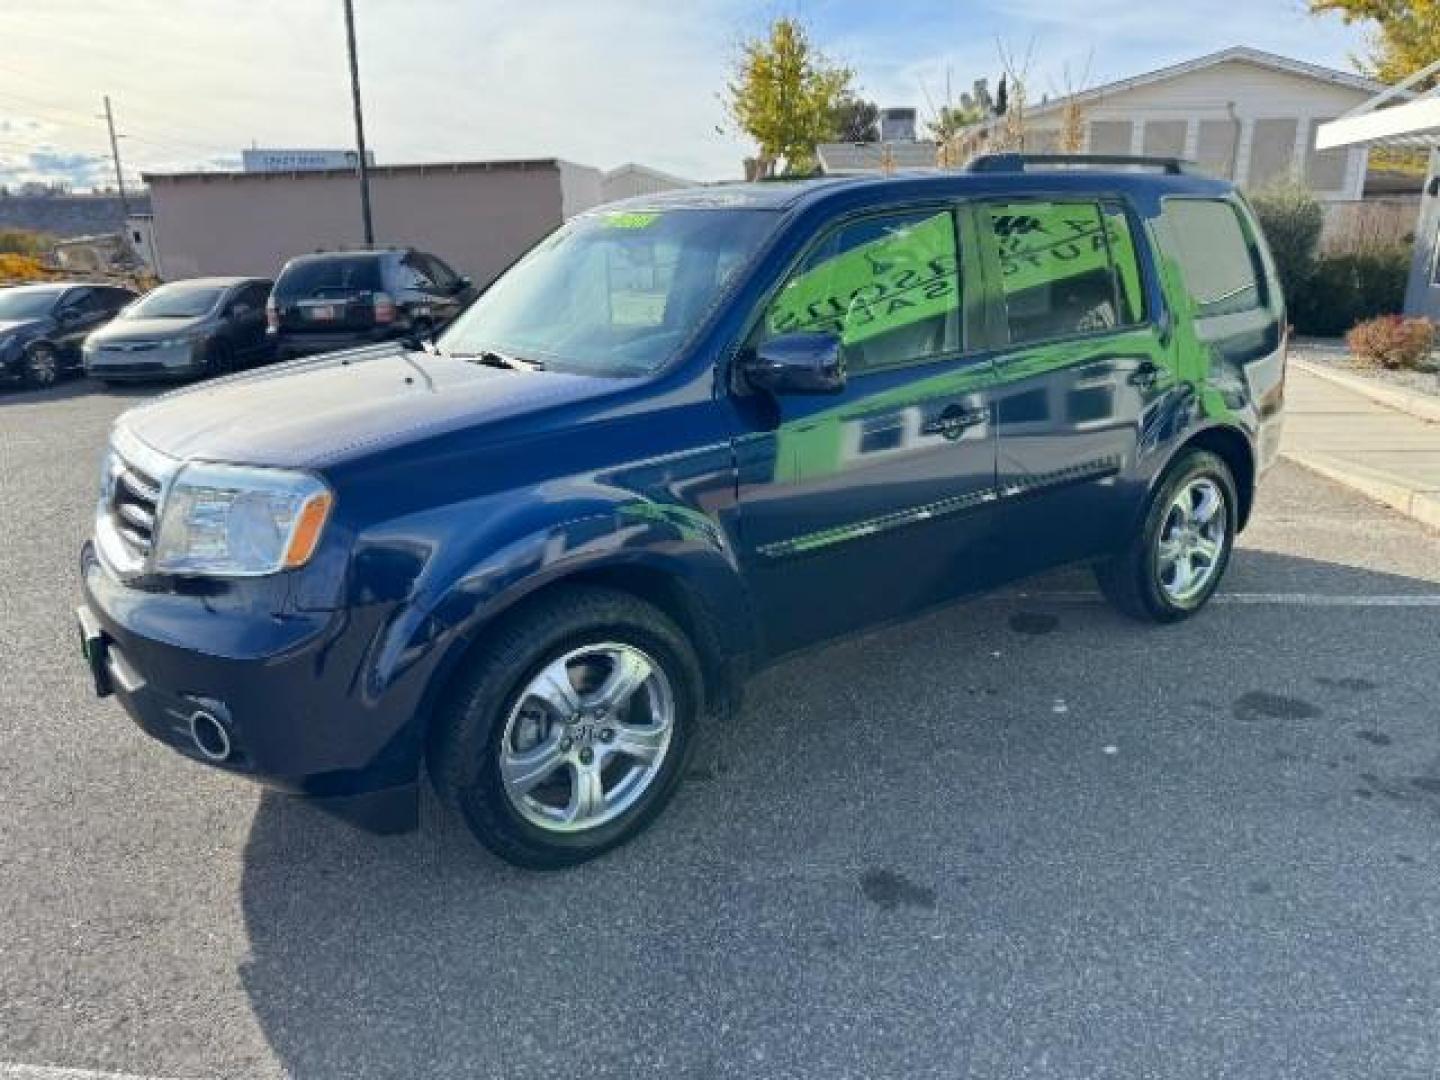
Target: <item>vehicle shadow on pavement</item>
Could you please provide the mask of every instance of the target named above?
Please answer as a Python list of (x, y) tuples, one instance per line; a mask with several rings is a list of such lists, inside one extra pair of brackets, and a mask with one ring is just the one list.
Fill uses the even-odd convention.
[(145, 383), (122, 386), (108, 386), (88, 379), (73, 378), (46, 389), (34, 389), (17, 382), (0, 383), (0, 408), (10, 405), (45, 404), (92, 396), (139, 399), (153, 396), (167, 388)]
[[(1185, 624), (1155, 629), (1127, 621), (1079, 595), (1088, 577), (1065, 572), (1021, 585), (1023, 594), (975, 601), (785, 662), (751, 685), (743, 714), (724, 732), (709, 732), (677, 800), (647, 835), (613, 855), (569, 873), (523, 873), (480, 849), (426, 789), (418, 834), (372, 838), (279, 795), (265, 795), (244, 853), (243, 906), (251, 953), (240, 974), (264, 1036), (292, 1076), (353, 1079), (367, 1075), (957, 1075), (974, 1055), (1005, 1060), (1018, 1014), (1055, 1019), (1029, 1031), (1052, 1051), (1058, 1074), (1091, 1075), (1134, 1057), (1136, 1032), (1146, 1030), (1182, 1057), (1200, 1052), (1206, 1014), (1248, 1018), (1229, 1033), (1254, 1049), (1257, 1076), (1301, 1065), (1283, 1057), (1302, 1044), (1266, 1037), (1281, 1008), (1324, 1010), (1322, 968), (1331, 946), (1284, 932), (1271, 913), (1283, 893), (1287, 920), (1321, 928), (1349, 898), (1390, 888), (1386, 875), (1403, 872), (1356, 814), (1385, 814), (1393, 836), (1430, 836), (1440, 812), (1440, 775), (1428, 791), (1404, 770), (1440, 772), (1440, 737), (1405, 703), (1404, 665), (1424, 662), (1440, 608), (1221, 604)], [(1440, 596), (1440, 585), (1399, 575), (1256, 551), (1240, 551), (1227, 587), (1336, 597)], [(1346, 957), (1350, 993), (1364, 995), (1432, 972), (1423, 940), (1367, 960), (1369, 944)], [(1181, 978), (1193, 1028), (1168, 1028), (1167, 978)], [(1370, 711), (1383, 707), (1412, 719), (1391, 719), (1383, 742), (1406, 746), (1404, 764), (1388, 755)], [(1403, 632), (1367, 645), (1379, 618)], [(1358, 801), (1356, 784), (1401, 795)], [(1075, 1017), (1122, 1017), (1113, 1032)]]

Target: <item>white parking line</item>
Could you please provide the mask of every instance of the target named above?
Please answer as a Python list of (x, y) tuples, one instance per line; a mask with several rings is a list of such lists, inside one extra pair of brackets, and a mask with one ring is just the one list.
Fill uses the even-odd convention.
[(0, 1080), (164, 1080), (159, 1077), (104, 1071), (18, 1064), (0, 1062)]
[[(1296, 593), (1218, 593), (1210, 600), (1211, 604), (1250, 605), (1278, 605), (1324, 607), (1370, 608), (1419, 608), (1440, 607), (1440, 593), (1375, 595)], [(1101, 604), (1106, 602), (1100, 594), (1080, 591), (1066, 592), (1012, 592), (994, 593), (981, 599), (997, 601), (1024, 601), (1086, 604), (1090, 603)]]

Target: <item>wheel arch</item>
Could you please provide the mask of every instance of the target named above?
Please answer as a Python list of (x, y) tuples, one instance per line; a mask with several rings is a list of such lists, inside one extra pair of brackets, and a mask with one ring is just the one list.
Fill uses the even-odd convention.
[[(1253, 508), (1257, 470), (1254, 450), (1250, 439), (1241, 429), (1227, 425), (1217, 425), (1199, 431), (1183, 443), (1172, 457), (1171, 462), (1186, 450), (1201, 449), (1214, 454), (1226, 463), (1235, 483), (1239, 504), (1237, 508), (1237, 532), (1244, 529), (1248, 523)], [(1168, 471), (1170, 462), (1161, 473)]]
[(730, 640), (734, 629), (726, 625), (726, 618), (677, 567), (652, 560), (630, 557), (574, 566), (532, 587), (521, 587), (496, 600), (487, 613), (449, 646), (434, 668), (416, 714), (416, 721), (425, 743), (433, 737), (434, 719), (459, 686), (471, 661), (484, 650), (494, 630), (567, 589), (584, 586), (606, 588), (638, 598), (656, 608), (677, 624), (694, 647), (701, 671), (706, 710), (711, 714), (730, 715), (738, 709), (751, 655), (751, 642)]

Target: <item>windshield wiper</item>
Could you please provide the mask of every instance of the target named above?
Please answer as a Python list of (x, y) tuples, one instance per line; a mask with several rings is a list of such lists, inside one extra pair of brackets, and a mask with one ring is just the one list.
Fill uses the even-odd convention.
[(493, 350), (485, 350), (475, 353), (453, 353), (448, 355), (465, 361), (508, 370), (532, 372), (542, 370), (544, 366), (540, 361), (529, 360), (497, 352)]

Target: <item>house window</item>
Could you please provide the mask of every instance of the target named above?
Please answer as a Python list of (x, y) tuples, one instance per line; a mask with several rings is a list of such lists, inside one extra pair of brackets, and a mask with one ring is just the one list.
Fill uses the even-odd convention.
[(1296, 119), (1262, 119), (1255, 121), (1248, 182), (1248, 187), (1256, 189), (1288, 179), (1293, 158), (1298, 124)]
[(1306, 179), (1311, 189), (1317, 192), (1339, 192), (1344, 190), (1349, 154), (1347, 149), (1316, 150), (1315, 146), (1319, 126), (1328, 121), (1318, 120), (1312, 122), (1307, 143), (1309, 150), (1306, 166)]
[(1145, 121), (1143, 135), (1143, 150), (1145, 155), (1155, 157), (1184, 157), (1187, 128), (1187, 122), (1183, 120)]
[(1132, 153), (1132, 123), (1128, 121), (1110, 121), (1096, 120), (1089, 124), (1089, 153), (1096, 154), (1125, 155)]
[(1233, 179), (1234, 175), (1236, 147), (1238, 143), (1240, 124), (1238, 120), (1222, 119), (1200, 120), (1197, 134), (1196, 161), (1207, 174), (1225, 179)]

